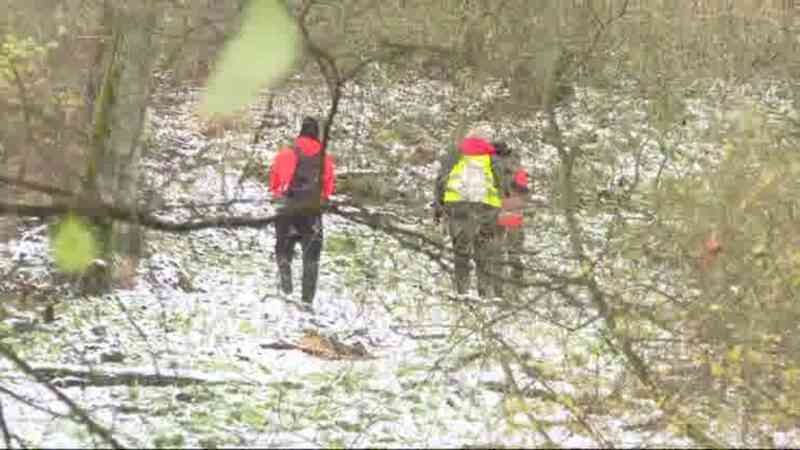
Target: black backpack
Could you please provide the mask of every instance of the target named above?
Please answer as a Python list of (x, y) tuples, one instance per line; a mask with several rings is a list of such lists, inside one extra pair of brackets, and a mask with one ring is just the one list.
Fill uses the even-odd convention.
[(297, 162), (292, 180), (286, 193), (287, 206), (299, 206), (308, 203), (321, 195), (320, 182), (320, 171), (322, 166), (321, 161), (320, 154), (309, 156), (305, 155), (301, 150), (296, 147), (293, 149), (297, 158)]

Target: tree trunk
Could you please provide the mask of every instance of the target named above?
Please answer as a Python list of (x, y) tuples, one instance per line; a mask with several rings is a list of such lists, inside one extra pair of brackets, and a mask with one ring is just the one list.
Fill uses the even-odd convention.
[[(84, 183), (84, 199), (136, 210), (138, 201), (139, 161), (141, 151), (141, 137), (143, 133), (150, 93), (151, 72), (157, 50), (153, 34), (157, 21), (157, 15), (152, 0), (140, 2), (118, 3), (107, 0), (104, 5), (103, 27), (107, 41), (99, 47), (102, 75), (94, 93), (91, 141), (92, 150)], [(136, 223), (116, 223), (110, 220), (99, 220), (94, 222), (101, 251), (100, 258), (110, 264), (118, 259), (126, 269), (123, 276), (130, 276), (138, 263), (143, 244), (143, 229)], [(110, 277), (115, 271), (104, 271), (105, 277)], [(111, 285), (109, 280), (102, 284)]]

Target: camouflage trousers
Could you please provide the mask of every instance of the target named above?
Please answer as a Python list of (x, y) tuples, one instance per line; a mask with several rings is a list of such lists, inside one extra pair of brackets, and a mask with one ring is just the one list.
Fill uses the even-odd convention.
[(502, 295), (501, 283), (499, 279), (501, 236), (496, 222), (498, 209), (479, 204), (456, 203), (448, 206), (447, 211), (449, 222), (449, 230), (454, 252), (454, 284), (457, 292), (462, 295), (469, 290), (471, 269), (471, 263), (474, 263), (476, 270), (478, 294), (485, 298)]

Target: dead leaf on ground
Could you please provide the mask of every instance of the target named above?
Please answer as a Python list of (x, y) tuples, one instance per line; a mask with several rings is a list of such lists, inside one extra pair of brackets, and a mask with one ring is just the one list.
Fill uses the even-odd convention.
[(351, 345), (342, 343), (335, 338), (324, 336), (310, 329), (300, 340), (297, 348), (304, 352), (321, 358), (334, 360), (345, 359), (362, 359), (373, 358), (362, 344), (358, 343)]

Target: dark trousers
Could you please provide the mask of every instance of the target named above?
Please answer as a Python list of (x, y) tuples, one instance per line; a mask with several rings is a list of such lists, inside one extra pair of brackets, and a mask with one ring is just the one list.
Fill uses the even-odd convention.
[(505, 278), (510, 281), (510, 286), (512, 286), (512, 292), (516, 293), (520, 289), (516, 289), (515, 283), (523, 284), (524, 268), (522, 257), (524, 250), (524, 241), (525, 237), (523, 227), (511, 228), (500, 227), (500, 232), (503, 239), (503, 248), (502, 252), (505, 257), (504, 268), (503, 273)]
[(315, 296), (323, 238), (323, 231), (321, 215), (288, 215), (280, 215), (275, 222), (276, 236), (275, 256), (279, 271), (281, 290), (288, 295), (292, 292), (292, 282), (291, 265), (294, 255), (295, 246), (299, 241), (302, 251), (303, 270), (302, 281), (302, 300), (310, 304)]
[(500, 274), (500, 231), (496, 223), (497, 209), (478, 204), (453, 204), (448, 207), (449, 230), (453, 245), (454, 253), (454, 282), (456, 290), (461, 295), (468, 291), (470, 283), (471, 262), (475, 262), (478, 292), (482, 297), (502, 296), (501, 285), (498, 275)]

